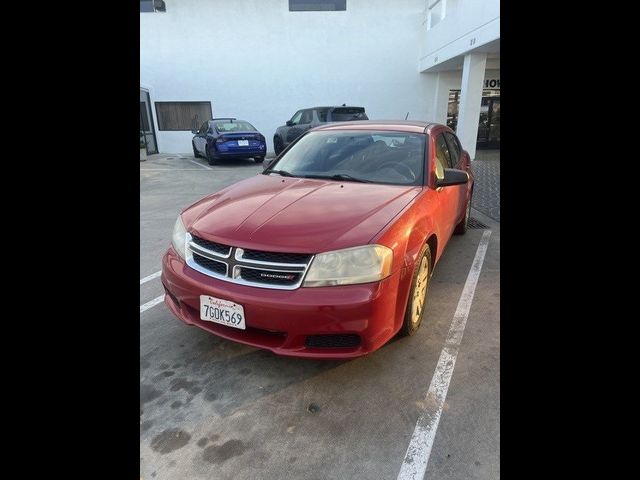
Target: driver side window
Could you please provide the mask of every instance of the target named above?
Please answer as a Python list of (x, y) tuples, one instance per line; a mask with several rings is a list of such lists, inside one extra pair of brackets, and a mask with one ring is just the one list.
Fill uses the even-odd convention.
[(296, 112), (292, 118), (291, 117), (291, 122), (295, 125), (299, 124), (303, 113), (302, 109), (301, 111)]
[(208, 126), (208, 122), (204, 122), (200, 128), (199, 133), (202, 134), (206, 133)]
[(435, 163), (435, 169), (436, 179), (440, 180), (444, 178), (444, 168), (448, 168), (448, 160), (449, 154), (443, 134), (441, 134), (436, 137), (436, 147), (434, 159)]

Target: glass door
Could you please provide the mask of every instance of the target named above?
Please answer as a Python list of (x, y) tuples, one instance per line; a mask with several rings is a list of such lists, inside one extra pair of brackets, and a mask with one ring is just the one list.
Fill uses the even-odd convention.
[(488, 96), (482, 98), (480, 116), (478, 129), (477, 146), (478, 149), (500, 149), (500, 96)]
[(147, 154), (153, 154), (158, 153), (155, 132), (153, 124), (153, 119), (151, 111), (149, 94), (147, 91), (140, 89), (140, 136), (141, 142), (145, 142)]

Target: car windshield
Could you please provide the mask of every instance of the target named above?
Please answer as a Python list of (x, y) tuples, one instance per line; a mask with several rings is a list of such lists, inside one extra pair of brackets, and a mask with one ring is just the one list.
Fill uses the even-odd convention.
[(344, 181), (365, 182), (400, 185), (422, 185), (424, 168), (426, 161), (426, 135), (404, 132), (370, 131), (317, 131), (308, 133), (297, 142), (275, 163), (265, 170), (264, 174), (277, 174), (296, 177), (330, 179)]
[(222, 133), (238, 131), (238, 132), (251, 131), (256, 131), (256, 129), (249, 123), (245, 121), (219, 121), (217, 122), (213, 122), (217, 130)]

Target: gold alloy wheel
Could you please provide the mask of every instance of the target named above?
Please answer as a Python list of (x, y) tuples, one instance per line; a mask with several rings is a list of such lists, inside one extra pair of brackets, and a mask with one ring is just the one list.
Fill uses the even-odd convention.
[(420, 264), (412, 301), (412, 315), (411, 319), (413, 326), (418, 323), (424, 308), (426, 298), (426, 294), (429, 278), (429, 263), (425, 255), (423, 256)]

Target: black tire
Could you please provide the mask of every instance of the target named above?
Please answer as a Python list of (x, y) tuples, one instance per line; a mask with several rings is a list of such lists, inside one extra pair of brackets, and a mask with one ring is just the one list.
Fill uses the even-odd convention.
[(266, 157), (262, 156), (260, 157), (255, 157), (253, 158), (256, 163), (263, 163), (265, 158)]
[(218, 163), (216, 157), (210, 153), (209, 147), (207, 145), (205, 148), (206, 157), (207, 161), (210, 166), (216, 165)]
[(193, 153), (195, 158), (199, 158), (200, 156), (200, 155), (197, 150), (194, 143), (192, 142)]
[[(400, 336), (411, 336), (417, 331), (422, 321), (427, 302), (428, 292), (432, 270), (432, 260), (430, 248), (428, 244), (424, 244), (417, 258), (406, 308), (403, 324), (399, 332)], [(414, 311), (418, 307), (414, 302), (420, 301), (420, 298), (416, 297), (416, 289), (422, 289), (421, 303), (418, 314), (414, 316)], [(424, 258), (426, 269), (426, 276), (420, 274)]]
[(458, 225), (455, 226), (454, 234), (459, 235), (464, 235), (468, 229), (468, 224), (470, 216), (471, 202), (471, 194), (465, 210), (465, 215)]
[(274, 150), (276, 155), (280, 154), (284, 148), (284, 146), (282, 140), (279, 136), (275, 136), (277, 137), (274, 137)]

